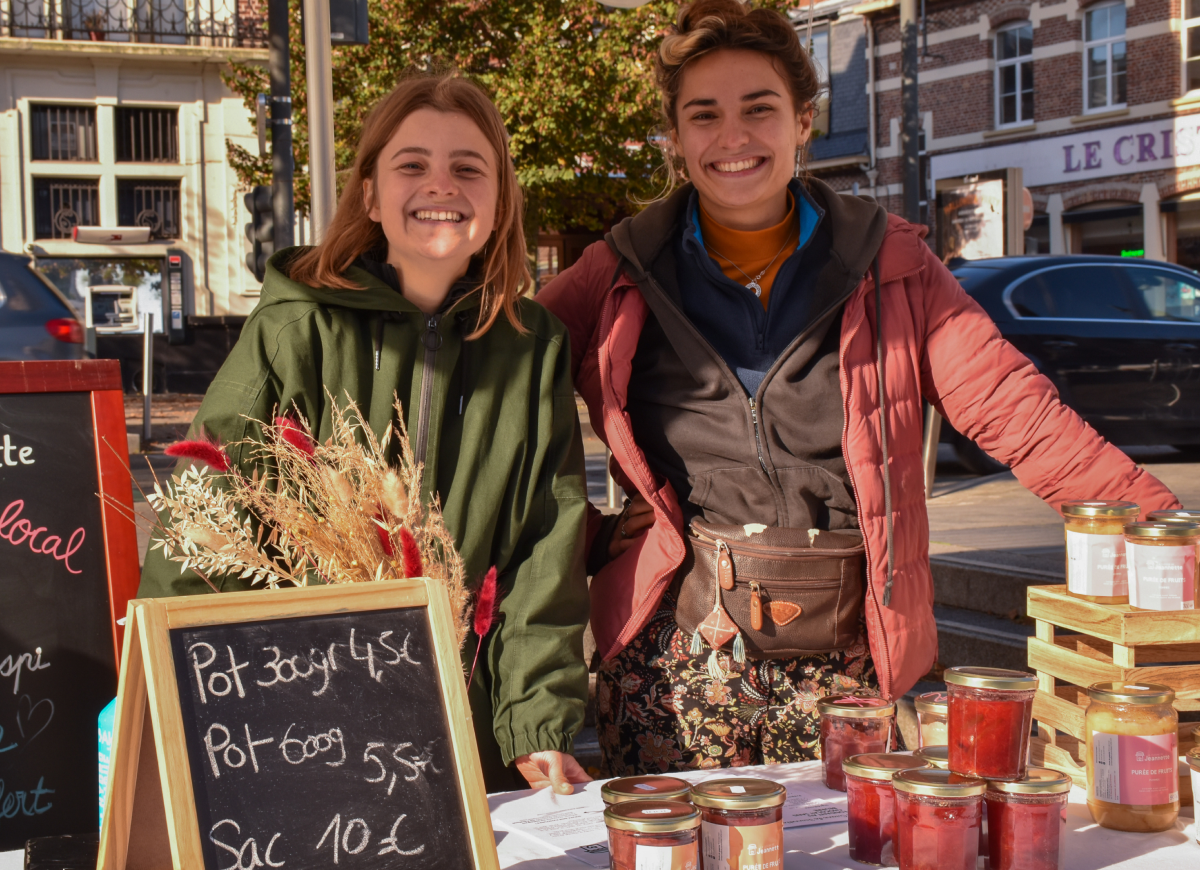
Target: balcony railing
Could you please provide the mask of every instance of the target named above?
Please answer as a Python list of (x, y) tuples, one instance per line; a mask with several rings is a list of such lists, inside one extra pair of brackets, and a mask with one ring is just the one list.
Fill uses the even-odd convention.
[(228, 47), (261, 47), (266, 45), (265, 7), (254, 0), (0, 0), (0, 37)]

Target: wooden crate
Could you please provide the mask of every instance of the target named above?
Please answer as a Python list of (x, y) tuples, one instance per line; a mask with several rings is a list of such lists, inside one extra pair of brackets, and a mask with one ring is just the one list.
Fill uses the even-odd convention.
[[(1098, 605), (1068, 595), (1063, 585), (1033, 586), (1028, 588), (1027, 613), (1035, 620), (1036, 634), (1028, 640), (1028, 664), (1038, 677), (1039, 687), (1034, 703), (1034, 718), (1038, 725), (1038, 735), (1032, 739), (1032, 763), (1066, 772), (1081, 786), (1086, 786), (1084, 759), (1085, 710), (1088, 703), (1086, 687), (1100, 681), (1150, 682), (1168, 685), (1176, 691), (1175, 707), (1181, 711), (1200, 711), (1200, 612), (1152, 612), (1131, 610), (1128, 605)], [(1192, 722), (1180, 724), (1179, 741), (1181, 754), (1193, 745), (1193, 731), (1200, 723)], [(1184, 775), (1180, 783), (1180, 801), (1191, 801), (1190, 776)]]

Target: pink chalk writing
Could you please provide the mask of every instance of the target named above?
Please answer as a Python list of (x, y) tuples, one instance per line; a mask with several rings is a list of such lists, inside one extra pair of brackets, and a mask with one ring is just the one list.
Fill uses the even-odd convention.
[(55, 559), (62, 562), (71, 574), (81, 574), (83, 569), (73, 569), (68, 560), (82, 545), (86, 536), (85, 528), (79, 527), (71, 535), (64, 547), (62, 537), (55, 535), (48, 535), (38, 540), (47, 531), (47, 527), (35, 527), (29, 520), (19, 517), (26, 504), (20, 498), (9, 503), (0, 514), (0, 538), (15, 546), (27, 545), (32, 552), (51, 556)]

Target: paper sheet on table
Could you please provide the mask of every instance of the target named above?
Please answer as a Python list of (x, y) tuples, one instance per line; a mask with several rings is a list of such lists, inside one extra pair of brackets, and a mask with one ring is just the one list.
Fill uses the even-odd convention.
[[(493, 822), (500, 828), (521, 834), (557, 849), (591, 867), (604, 868), (609, 866), (606, 829), (603, 818), (604, 805), (600, 794), (601, 782), (593, 782), (578, 788), (573, 795), (556, 795), (547, 788), (497, 806), (492, 813)], [(847, 821), (845, 797), (818, 784), (803, 782), (785, 782), (788, 792), (783, 813), (784, 828), (792, 828)], [(726, 778), (739, 775), (733, 770), (698, 773), (672, 774), (693, 783), (712, 778)]]

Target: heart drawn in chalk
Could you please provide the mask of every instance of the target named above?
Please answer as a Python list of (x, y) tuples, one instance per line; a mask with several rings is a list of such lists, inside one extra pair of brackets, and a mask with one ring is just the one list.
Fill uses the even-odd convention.
[(40, 700), (35, 703), (29, 695), (22, 695), (18, 702), (16, 716), (16, 723), (26, 743), (31, 742), (48, 727), (54, 715), (55, 705), (51, 699), (45, 698)]

